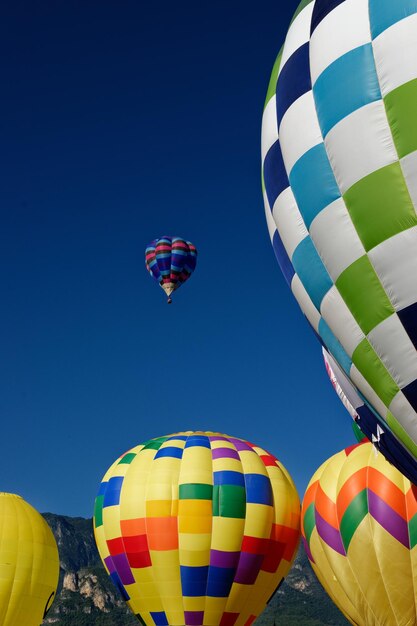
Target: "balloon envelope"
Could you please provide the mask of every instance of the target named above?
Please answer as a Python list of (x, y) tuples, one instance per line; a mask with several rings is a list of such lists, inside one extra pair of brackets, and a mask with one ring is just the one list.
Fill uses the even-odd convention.
[(40, 626), (53, 601), (57, 589), (59, 573), (59, 561), (57, 544), (51, 530), (42, 516), (31, 506), (20, 497), (14, 494), (0, 493), (0, 626)]
[(293, 293), (318, 337), (360, 393), (369, 410), (369, 439), (374, 435), (381, 452), (417, 483), (417, 214), (417, 62), (417, 4), (408, 0), (358, 0), (352, 1), (302, 0), (273, 69), (264, 111), (262, 134), (262, 166), (266, 215), (272, 241), (279, 264)]
[(184, 432), (151, 440), (132, 449), (115, 461), (104, 477), (96, 500), (94, 520), (95, 539), (104, 565), (135, 615), (148, 626), (176, 625), (181, 626), (249, 626), (260, 613), (289, 569), (295, 554), (299, 538), (299, 499), (291, 478), (277, 459), (262, 449), (239, 439), (216, 433)]
[(307, 488), (302, 507), (302, 535), (308, 556), (314, 570), (328, 594), (351, 622), (359, 626), (410, 626), (417, 623), (415, 580), (417, 576), (417, 488), (367, 442), (352, 446), (328, 459), (315, 473)]
[(171, 237), (165, 236), (151, 242), (146, 248), (145, 255), (145, 261), (146, 267), (151, 275), (160, 285), (167, 295), (170, 303), (170, 297), (172, 293), (188, 280), (196, 267), (197, 251), (194, 245), (190, 242), (178, 237)]

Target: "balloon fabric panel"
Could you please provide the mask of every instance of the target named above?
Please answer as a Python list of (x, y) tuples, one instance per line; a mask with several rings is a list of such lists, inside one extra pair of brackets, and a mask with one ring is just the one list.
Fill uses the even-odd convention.
[(106, 569), (134, 613), (149, 626), (175, 625), (198, 626), (249, 626), (262, 610), (291, 565), (298, 544), (299, 504), (297, 493), (287, 472), (275, 458), (263, 450), (242, 440), (215, 433), (198, 433), (186, 432), (152, 440), (131, 450), (115, 462), (104, 477), (96, 500), (94, 522), (96, 542)]
[(417, 56), (417, 4), (412, 0), (362, 0), (338, 1), (314, 0), (300, 4), (273, 70), (264, 111), (262, 133), (262, 164), (265, 210), (272, 243), (280, 266), (300, 306), (320, 340), (359, 392), (368, 410), (363, 431), (396, 466), (413, 481), (417, 482), (417, 255), (417, 121), (413, 112), (417, 101), (417, 66), (413, 61)]

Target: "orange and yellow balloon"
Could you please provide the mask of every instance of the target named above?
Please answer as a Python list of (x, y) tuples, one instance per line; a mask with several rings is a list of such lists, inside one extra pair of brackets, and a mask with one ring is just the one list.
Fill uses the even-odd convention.
[(417, 624), (417, 488), (380, 454), (376, 452), (371, 443), (367, 442), (352, 446), (328, 459), (316, 472), (310, 482), (304, 498), (302, 510), (302, 534), (308, 556), (315, 572), (326, 591), (351, 623), (357, 626), (411, 626)]
[(57, 589), (59, 573), (59, 561), (57, 544), (51, 530), (45, 520), (35, 509), (19, 496), (7, 493), (0, 493), (0, 626), (39, 626), (43, 620), (53, 601)]
[(277, 459), (262, 449), (243, 440), (217, 433), (183, 432), (151, 440), (132, 449), (115, 461), (104, 477), (96, 500), (94, 526), (96, 542), (105, 567), (137, 618), (148, 626), (249, 626), (261, 612), (290, 567), (299, 541), (299, 498), (290, 476)]

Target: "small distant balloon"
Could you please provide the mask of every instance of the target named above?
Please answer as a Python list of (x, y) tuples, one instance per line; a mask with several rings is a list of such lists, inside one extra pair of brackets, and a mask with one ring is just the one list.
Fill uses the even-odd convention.
[(0, 492), (0, 626), (40, 626), (53, 602), (58, 584), (59, 570), (58, 548), (52, 532), (43, 517), (30, 505), (18, 495)]
[(150, 274), (159, 284), (166, 294), (168, 299), (169, 305), (172, 301), (171, 294), (188, 280), (196, 267), (197, 253), (196, 247), (190, 242), (178, 237), (165, 236), (154, 240), (146, 247), (145, 255), (146, 267)]

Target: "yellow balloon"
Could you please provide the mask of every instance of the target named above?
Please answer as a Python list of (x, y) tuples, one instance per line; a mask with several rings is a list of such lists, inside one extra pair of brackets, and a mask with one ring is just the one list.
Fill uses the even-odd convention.
[(307, 488), (302, 507), (302, 532), (307, 554), (317, 576), (330, 597), (354, 626), (413, 626), (417, 624), (417, 488), (379, 453), (369, 441), (340, 451), (323, 463), (313, 476)]
[(298, 547), (300, 506), (296, 489), (288, 473), (277, 459), (256, 445), (220, 433), (184, 432), (151, 440), (130, 450), (114, 463), (104, 477), (96, 500), (94, 525), (96, 542), (105, 567), (139, 621), (148, 626), (249, 626), (261, 612), (290, 567)]
[(17, 494), (0, 493), (0, 626), (39, 626), (43, 620), (53, 601), (58, 583), (59, 571), (59, 560), (57, 544), (51, 530), (42, 516), (30, 505)]

